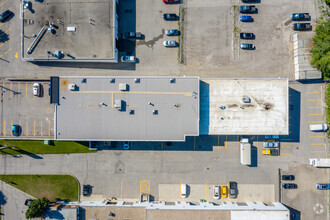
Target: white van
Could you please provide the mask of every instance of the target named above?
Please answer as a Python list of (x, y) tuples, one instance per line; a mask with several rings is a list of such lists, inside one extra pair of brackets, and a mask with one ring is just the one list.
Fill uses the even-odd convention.
[(326, 124), (311, 124), (310, 126), (310, 130), (313, 131), (327, 131), (328, 129), (328, 125)]
[(187, 197), (187, 193), (186, 195), (187, 191), (187, 185), (185, 184), (181, 184), (181, 196), (182, 198), (186, 198)]

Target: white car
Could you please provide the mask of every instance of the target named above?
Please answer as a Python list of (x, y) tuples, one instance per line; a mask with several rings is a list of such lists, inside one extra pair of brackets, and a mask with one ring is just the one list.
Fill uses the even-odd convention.
[(216, 199), (220, 199), (220, 187), (218, 186), (214, 186), (213, 190), (214, 194), (213, 192), (213, 198)]
[(129, 149), (130, 145), (128, 141), (124, 141), (123, 146), (124, 149), (127, 150)]
[(163, 44), (165, 47), (176, 47), (177, 46), (177, 42), (173, 40), (168, 40), (170, 41), (164, 41)]
[(122, 56), (121, 58), (121, 62), (137, 63), (136, 62), (136, 57), (134, 56)]
[(40, 83), (34, 83), (33, 86), (33, 95), (35, 96), (39, 96), (40, 94)]

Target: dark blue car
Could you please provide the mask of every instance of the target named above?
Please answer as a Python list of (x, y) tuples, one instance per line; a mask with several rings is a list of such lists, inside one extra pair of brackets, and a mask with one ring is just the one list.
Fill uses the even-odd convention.
[(12, 132), (13, 136), (19, 136), (21, 132), (21, 129), (19, 125), (14, 124), (12, 127)]
[(252, 16), (247, 16), (243, 15), (245, 16), (240, 16), (240, 21), (245, 22), (252, 22), (253, 20)]

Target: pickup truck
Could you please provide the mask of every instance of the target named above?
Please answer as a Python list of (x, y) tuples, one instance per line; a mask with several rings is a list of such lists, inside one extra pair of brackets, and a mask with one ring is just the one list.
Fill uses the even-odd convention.
[(294, 23), (292, 27), (294, 29), (292, 30), (300, 31), (311, 30), (312, 28), (311, 24), (309, 23)]
[(246, 5), (244, 6), (240, 6), (239, 8), (239, 12), (242, 13), (255, 13), (257, 10), (255, 6), (253, 5), (249, 6), (251, 5)]
[(232, 198), (237, 198), (237, 183), (235, 182), (231, 182), (233, 181), (229, 182), (229, 197)]
[(310, 17), (309, 13), (294, 13), (291, 15), (291, 19), (294, 21), (309, 20), (310, 18)]

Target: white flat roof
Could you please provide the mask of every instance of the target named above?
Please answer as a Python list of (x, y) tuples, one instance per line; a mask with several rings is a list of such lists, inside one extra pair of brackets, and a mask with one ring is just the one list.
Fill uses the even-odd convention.
[[(201, 80), (200, 90), (201, 96), (201, 101), (200, 134), (203, 135), (289, 135), (288, 110), (288, 79), (211, 79), (209, 80)], [(251, 101), (245, 104), (242, 99), (245, 95)]]

